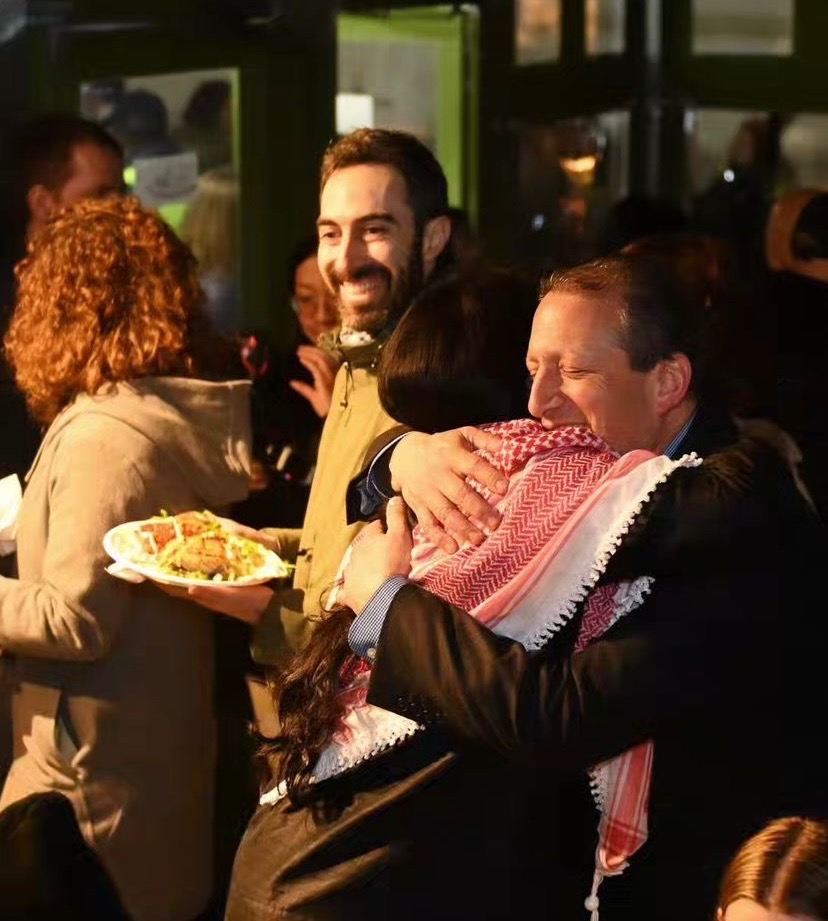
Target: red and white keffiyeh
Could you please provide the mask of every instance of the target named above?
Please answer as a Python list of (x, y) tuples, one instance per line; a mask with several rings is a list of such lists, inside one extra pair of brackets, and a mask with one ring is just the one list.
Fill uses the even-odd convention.
[[(533, 419), (493, 424), (486, 429), (500, 436), (503, 444), (495, 456), (480, 452), (509, 478), (508, 494), (497, 503), (503, 519), (497, 530), (478, 547), (466, 547), (449, 556), (427, 541), (418, 527), (414, 529), (411, 578), (431, 592), (464, 609), (494, 632), (512, 638), (531, 651), (543, 648), (572, 617), (580, 603), (587, 598), (575, 649), (579, 651), (640, 604), (652, 581), (646, 575), (630, 583), (594, 587), (620, 541), (656, 486), (678, 467), (701, 463), (692, 455), (676, 461), (645, 451), (634, 451), (620, 457), (584, 426), (568, 426), (548, 431)], [(590, 770), (592, 790), (601, 814), (594, 888), (586, 906), (597, 919), (597, 886), (603, 876), (620, 873), (647, 836), (647, 813), (653, 746), (647, 742)], [(337, 730), (313, 771), (314, 781), (327, 779), (379, 754), (424, 728), (414, 721), (366, 703), (371, 665), (355, 658), (343, 669), (341, 697), (344, 713)], [(263, 796), (261, 802), (276, 802), (285, 792), (278, 787)], [(347, 565), (347, 551), (340, 571)]]

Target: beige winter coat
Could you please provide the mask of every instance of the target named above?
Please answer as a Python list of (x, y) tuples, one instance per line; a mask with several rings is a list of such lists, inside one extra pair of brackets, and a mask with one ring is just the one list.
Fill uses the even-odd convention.
[(133, 585), (108, 575), (101, 539), (110, 526), (166, 511), (223, 507), (246, 496), (249, 464), (249, 384), (154, 378), (119, 385), (94, 397), (80, 396), (51, 424), (27, 482), (18, 530), (18, 579), (0, 579), (0, 645), (12, 659), (16, 684), (13, 700), (14, 761), (0, 799), (0, 808), (36, 791), (60, 790), (71, 799), (85, 836), (101, 855), (135, 921), (191, 921), (206, 905), (212, 892), (212, 817), (214, 760), (212, 615), (188, 602), (169, 597), (151, 584)]

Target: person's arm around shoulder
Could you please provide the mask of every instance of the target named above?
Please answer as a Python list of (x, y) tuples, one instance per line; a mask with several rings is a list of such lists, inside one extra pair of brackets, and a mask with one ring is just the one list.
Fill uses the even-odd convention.
[[(700, 497), (710, 500), (713, 519), (740, 513), (752, 466), (750, 458), (738, 458), (735, 464), (716, 461), (669, 481), (658, 500), (665, 510), (653, 520), (657, 530), (668, 529), (685, 504), (705, 530), (700, 537), (693, 527), (680, 527), (670, 546), (680, 557), (686, 548), (694, 565), (660, 563), (661, 572), (639, 610), (629, 613), (601, 638), (577, 653), (553, 643), (531, 654), (519, 643), (491, 632), (466, 613), (412, 583), (397, 588), (384, 615), (377, 639), (368, 702), (416, 720), (438, 722), (460, 742), (490, 749), (515, 762), (548, 765), (559, 770), (580, 770), (652, 737), (685, 713), (714, 705), (724, 687), (755, 679), (756, 662), (773, 659), (773, 630), (754, 625), (755, 607), (745, 599), (771, 597), (777, 575), (768, 564), (758, 574), (713, 543), (706, 556), (716, 565), (700, 566), (706, 535), (717, 533), (698, 507)], [(381, 561), (394, 558), (378, 537), (372, 544), (353, 546), (353, 590), (346, 570), (343, 600), (359, 606), (395, 571)], [(742, 533), (742, 524), (736, 522), (729, 534)], [(751, 654), (745, 655), (746, 637), (751, 638)], [(700, 662), (704, 663), (705, 681), (699, 681)], [(381, 539), (395, 540), (391, 527)], [(639, 554), (650, 542), (639, 539)], [(747, 524), (758, 521), (750, 512)], [(367, 581), (360, 572), (373, 573)]]
[(465, 543), (479, 544), (487, 532), (496, 528), (501, 520), (498, 511), (468, 484), (468, 478), (500, 495), (506, 494), (507, 482), (500, 472), (475, 452), (480, 449), (495, 452), (501, 444), (500, 437), (471, 426), (432, 435), (411, 431), (400, 425), (377, 438), (367, 453), (365, 467), (349, 484), (347, 499), (348, 522), (370, 519), (380, 511), (382, 504), (394, 494), (400, 494), (417, 519), (427, 538), (446, 552), (452, 552)]
[(501, 444), (500, 437), (470, 426), (431, 435), (413, 431), (397, 441), (389, 458), (390, 485), (394, 493), (401, 495), (428, 539), (446, 552), (452, 552), (465, 543), (479, 544), (487, 532), (495, 529), (501, 520), (498, 511), (468, 483), (472, 480), (500, 495), (505, 495), (508, 484), (504, 476), (475, 451), (482, 449), (495, 453)]

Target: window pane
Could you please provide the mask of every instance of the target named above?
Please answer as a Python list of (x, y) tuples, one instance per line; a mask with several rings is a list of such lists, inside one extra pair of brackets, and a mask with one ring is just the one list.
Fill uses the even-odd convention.
[(409, 131), (435, 151), (438, 125), (437, 99), (439, 71), (439, 48), (435, 43), (426, 41), (384, 41), (380, 42), (340, 41), (338, 48), (338, 70), (337, 133), (344, 133), (357, 127), (378, 127)]
[(692, 194), (698, 194), (720, 179), (731, 181), (744, 172), (759, 178), (771, 194), (789, 188), (816, 186), (828, 186), (828, 115), (804, 113), (771, 113), (741, 110), (700, 109), (688, 114), (687, 126), (688, 159)]
[(625, 111), (609, 111), (593, 117), (564, 120), (548, 125), (528, 125), (517, 128), (517, 175), (513, 262), (539, 278), (558, 267), (576, 264), (593, 256), (610, 204), (626, 195), (629, 160), (629, 114)]
[(741, 126), (749, 123), (751, 119), (760, 118), (763, 113), (741, 110), (700, 109), (688, 114), (686, 121), (689, 174), (692, 194), (699, 194), (722, 176), (732, 166), (732, 153), (741, 145), (737, 139)]
[(688, 162), (690, 169), (690, 186), (688, 198), (697, 222), (703, 229), (728, 236), (761, 241), (771, 203), (781, 194), (797, 188), (828, 188), (828, 115), (804, 113), (795, 114), (701, 109), (690, 114), (687, 123)]
[(625, 45), (625, 0), (586, 0), (585, 13), (585, 46), (587, 55), (624, 53)]
[(828, 115), (820, 114), (798, 114), (790, 117), (781, 139), (781, 164), (790, 166), (791, 174), (788, 181), (799, 187), (817, 187), (828, 188)]
[(557, 61), (560, 55), (561, 33), (561, 0), (515, 0), (515, 60), (518, 65), (524, 65)]
[(207, 311), (221, 331), (233, 333), (242, 322), (240, 282), (240, 188), (235, 156), (235, 87), (239, 72), (230, 68), (137, 76), (121, 75), (80, 85), (80, 113), (103, 124), (123, 145), (125, 157), (125, 186), (147, 206), (156, 209), (192, 249), (198, 261), (200, 282), (205, 291)]
[(794, 0), (693, 0), (693, 53), (698, 54), (752, 54), (789, 55), (793, 53), (793, 34)]

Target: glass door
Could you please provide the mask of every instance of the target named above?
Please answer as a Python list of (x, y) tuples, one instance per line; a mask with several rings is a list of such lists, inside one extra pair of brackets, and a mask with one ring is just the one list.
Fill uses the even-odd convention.
[[(292, 327), (286, 281), (288, 256), (295, 242), (316, 219), (319, 158), (333, 131), (335, 76), (335, 21), (333, 11), (309, 24), (307, 17), (286, 15), (276, 23), (263, 19), (234, 19), (211, 23), (199, 20), (122, 24), (71, 25), (53, 30), (49, 44), (53, 78), (43, 81), (40, 108), (75, 111), (102, 122), (123, 144), (126, 156), (126, 184), (141, 200), (158, 209), (176, 231), (187, 239), (205, 264), (206, 285), (225, 306), (220, 318), (222, 325), (265, 329), (278, 340)], [(223, 229), (218, 234), (209, 229), (218, 221)]]

